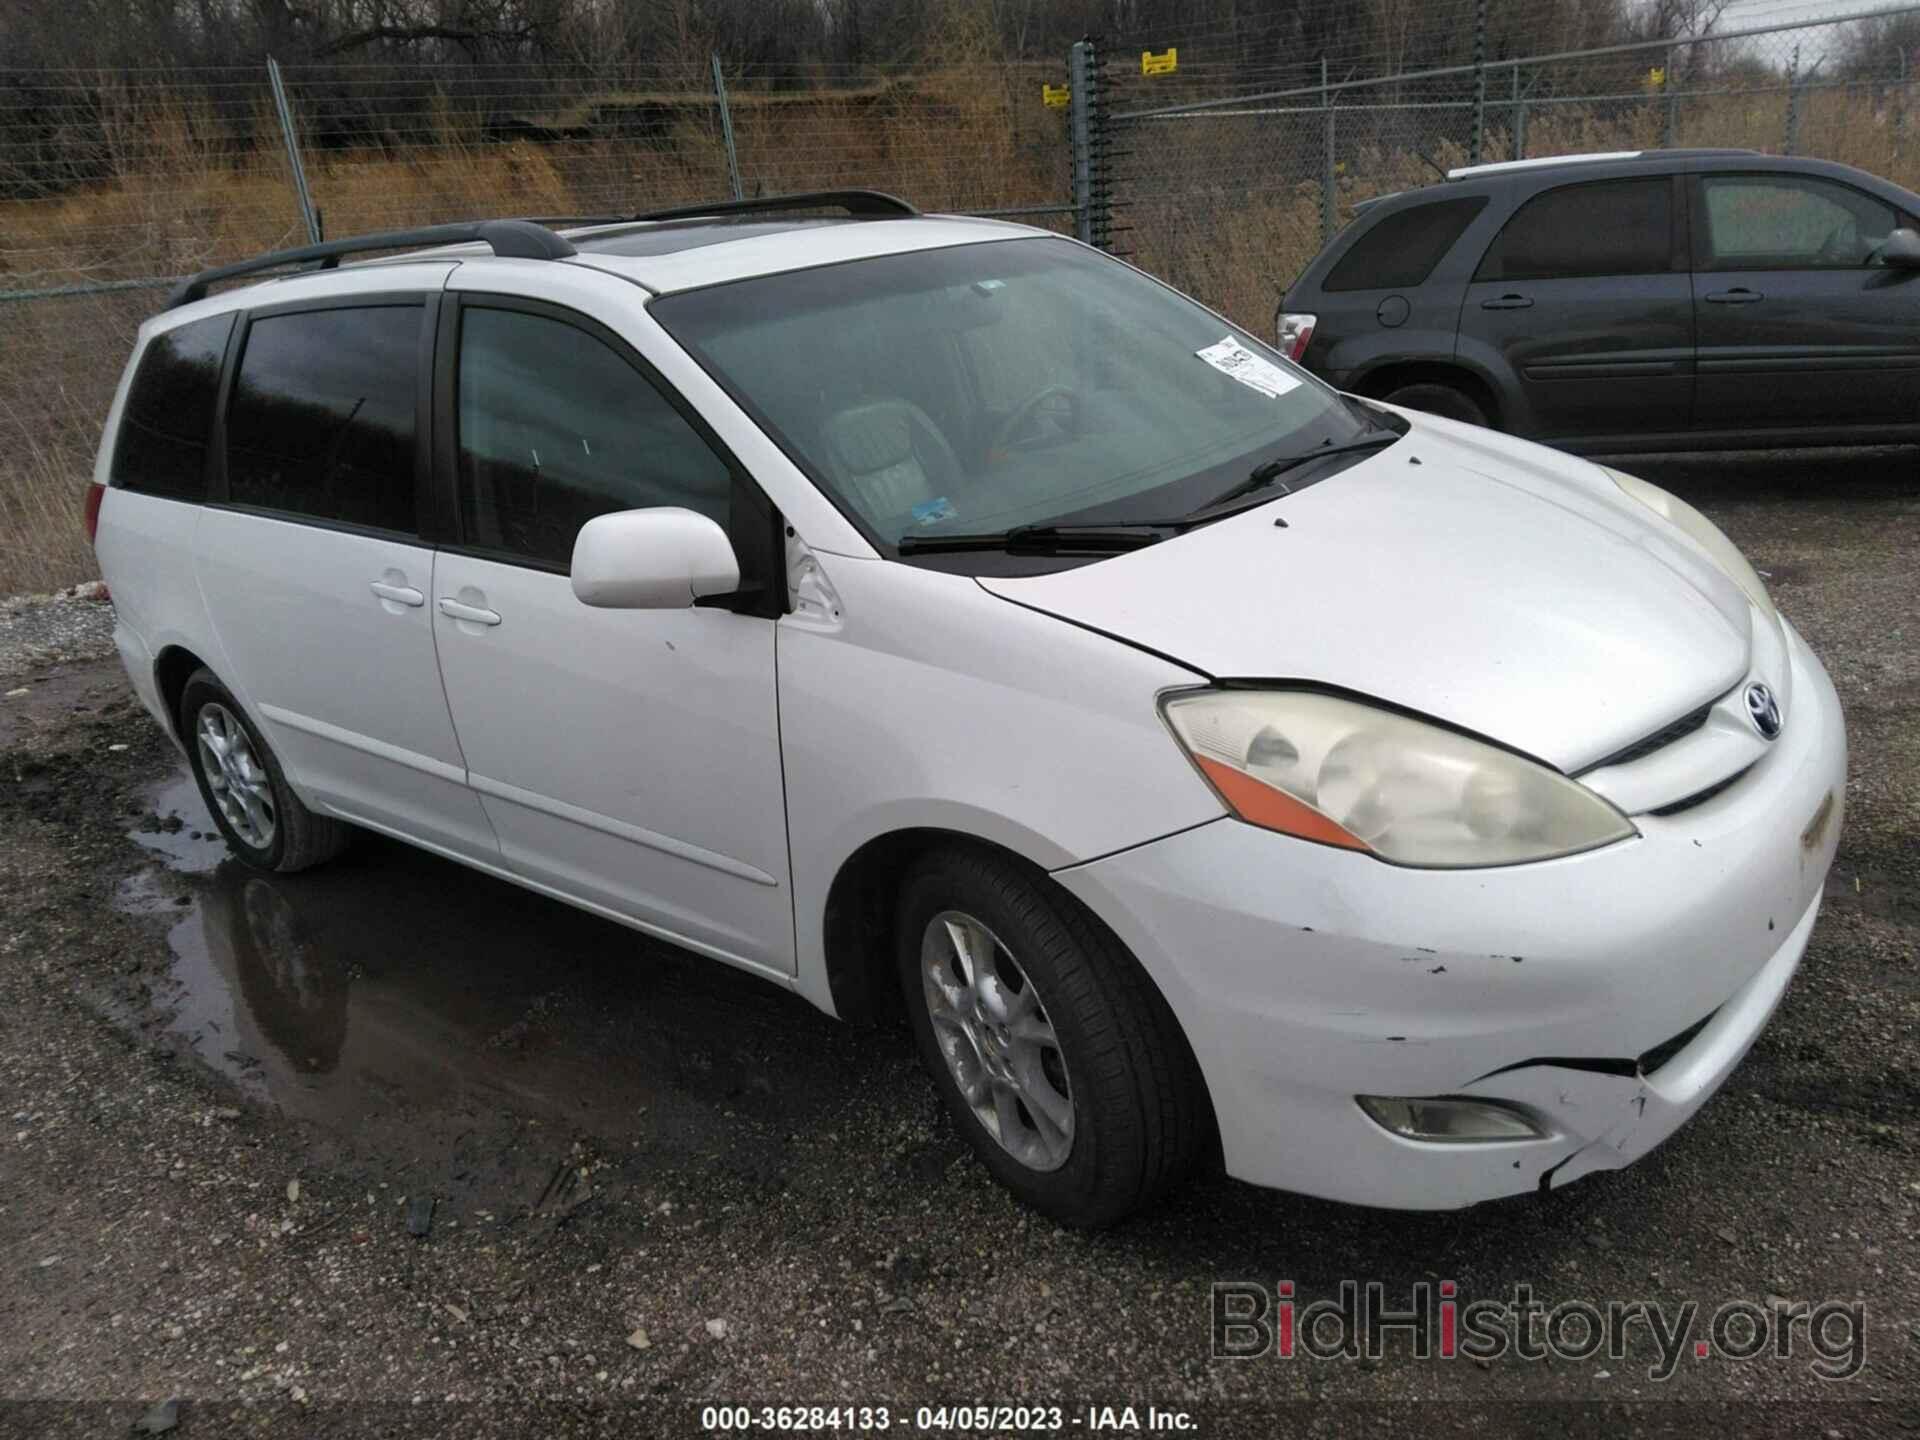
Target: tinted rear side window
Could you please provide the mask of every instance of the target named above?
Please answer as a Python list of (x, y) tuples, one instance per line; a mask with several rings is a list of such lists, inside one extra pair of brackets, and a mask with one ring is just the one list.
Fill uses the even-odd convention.
[(227, 422), (229, 495), (232, 502), (340, 523), (406, 532), (415, 530), (415, 388), (422, 323), (419, 305), (332, 309), (255, 318), (248, 330)]
[(181, 499), (204, 499), (207, 455), (222, 363), (234, 316), (227, 314), (179, 326), (156, 337), (145, 349), (131, 386), (114, 449), (110, 482), (133, 490)]
[(1329, 273), (1321, 288), (1329, 292), (1379, 288), (1406, 288), (1420, 285), (1487, 203), (1486, 196), (1448, 200), (1411, 207), (1382, 217), (1354, 242)]
[(1672, 232), (1671, 179), (1664, 177), (1591, 183), (1553, 189), (1529, 199), (1508, 222), (1485, 254), (1474, 279), (1487, 282), (1660, 273), (1672, 269)]

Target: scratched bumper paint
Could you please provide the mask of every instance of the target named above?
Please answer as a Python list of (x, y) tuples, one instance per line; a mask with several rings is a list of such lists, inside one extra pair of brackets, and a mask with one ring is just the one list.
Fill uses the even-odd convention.
[[(1847, 752), (1838, 701), (1821, 664), (1790, 630), (1793, 707), (1781, 737), (1741, 780), (1707, 801), (1670, 817), (1636, 816), (1642, 838), (1562, 860), (1484, 871), (1408, 870), (1224, 820), (1058, 873), (1138, 954), (1182, 1015), (1215, 1104), (1229, 1172), (1250, 1181), (1353, 1202), (1414, 1209), (1452, 1208), (1630, 1163), (1676, 1131), (1725, 1080), (1767, 1023), (1803, 957), (1841, 829)], [(1406, 1140), (1377, 1127), (1355, 1105), (1354, 1095), (1491, 1095), (1527, 1106), (1551, 1133), (1538, 1140), (1446, 1145)], [(1698, 1031), (1645, 1074), (1634, 1062), (1698, 1025)]]

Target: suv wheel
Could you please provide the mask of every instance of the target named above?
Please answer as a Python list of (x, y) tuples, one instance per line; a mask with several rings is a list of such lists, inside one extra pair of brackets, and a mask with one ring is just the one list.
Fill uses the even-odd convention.
[(1205, 1125), (1201, 1083), (1173, 1016), (1133, 961), (1070, 897), (1048, 891), (1019, 866), (998, 856), (958, 849), (935, 852), (913, 869), (902, 891), (897, 929), (901, 980), (920, 1053), (956, 1123), (989, 1170), (1020, 1199), (1062, 1223), (1095, 1227), (1116, 1221), (1162, 1193), (1189, 1169)]
[(1432, 414), (1448, 419), (1483, 427), (1490, 425), (1487, 415), (1482, 407), (1472, 396), (1452, 386), (1435, 382), (1423, 382), (1403, 386), (1381, 397), (1389, 404)]
[(200, 792), (230, 848), (244, 861), (260, 869), (288, 872), (307, 868), (333, 857), (343, 849), (351, 832), (342, 822), (312, 813), (287, 784), (279, 762), (232, 695), (209, 670), (203, 668), (192, 674), (183, 690), (180, 709), (181, 733), (186, 737), (191, 766)]

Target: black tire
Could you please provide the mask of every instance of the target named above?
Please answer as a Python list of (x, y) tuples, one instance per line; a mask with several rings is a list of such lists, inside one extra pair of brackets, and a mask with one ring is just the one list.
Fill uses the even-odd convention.
[[(1097, 920), (1039, 873), (991, 852), (958, 847), (929, 853), (908, 874), (899, 897), (896, 928), (898, 966), (908, 1012), (922, 1058), (956, 1123), (990, 1172), (1022, 1201), (1061, 1223), (1088, 1228), (1111, 1224), (1151, 1203), (1187, 1175), (1210, 1129), (1202, 1079), (1174, 1016), (1136, 962)], [(1031, 984), (1058, 1041), (1057, 1058), (1064, 1063), (1072, 1117), (1070, 1148), (1056, 1169), (1034, 1168), (1006, 1148), (969, 1105), (937, 1039), (921, 951), (931, 923), (948, 911), (976, 918), (999, 943), (995, 964), (1010, 956)]]
[[(302, 870), (329, 860), (344, 850), (352, 831), (345, 823), (311, 812), (287, 783), (279, 761), (241, 705), (208, 669), (201, 668), (189, 677), (183, 689), (179, 709), (180, 731), (201, 796), (230, 849), (244, 862), (261, 870), (288, 872)], [(272, 800), (272, 827), (263, 844), (252, 843), (228, 818), (206, 771), (206, 752), (198, 739), (201, 716), (210, 705), (217, 705), (242, 731), (269, 784)]]
[(1389, 404), (1432, 414), (1448, 419), (1487, 428), (1490, 422), (1484, 409), (1476, 399), (1464, 391), (1449, 385), (1436, 382), (1422, 382), (1403, 386), (1382, 397)]

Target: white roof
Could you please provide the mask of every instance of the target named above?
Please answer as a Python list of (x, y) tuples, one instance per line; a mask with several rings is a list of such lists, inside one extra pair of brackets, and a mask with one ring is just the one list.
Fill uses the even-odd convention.
[[(741, 238), (702, 242), (685, 249), (652, 255), (627, 255), (588, 249), (561, 261), (509, 260), (503, 264), (554, 263), (581, 266), (620, 276), (660, 294), (753, 277), (890, 254), (1053, 234), (1038, 228), (991, 219), (949, 215), (929, 215), (745, 232)], [(423, 276), (407, 278), (420, 288), (433, 289), (444, 283), (453, 263), (485, 263), (495, 258), (489, 246), (477, 242), (435, 247), (348, 263), (335, 268), (266, 276), (183, 307), (162, 311), (145, 322), (142, 331), (165, 329), (211, 314), (287, 299), (373, 292), (395, 288), (396, 274), (410, 267), (429, 267)], [(567, 228), (561, 232), (575, 241), (638, 228), (629, 222), (615, 225)]]
[[(937, 215), (895, 219), (866, 219), (840, 224), (797, 226), (791, 229), (756, 233), (661, 254), (634, 256), (584, 249), (569, 262), (620, 274), (660, 294), (758, 276), (889, 254), (927, 250), (1051, 233), (1028, 226), (972, 217)], [(577, 243), (622, 225), (564, 232)]]

